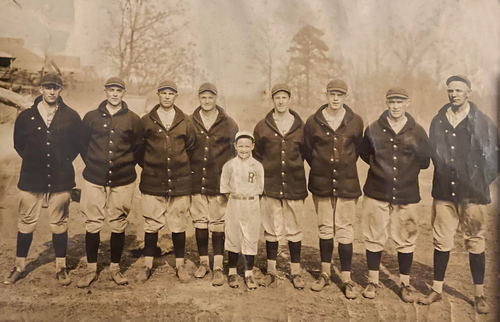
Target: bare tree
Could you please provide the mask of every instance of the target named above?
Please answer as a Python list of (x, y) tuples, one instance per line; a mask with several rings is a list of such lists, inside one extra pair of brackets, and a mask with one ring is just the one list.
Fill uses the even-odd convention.
[(175, 38), (176, 34), (185, 24), (178, 21), (183, 12), (183, 7), (178, 3), (174, 5), (168, 2), (137, 0), (119, 0), (117, 4), (118, 10), (109, 12), (109, 16), (112, 22), (112, 35), (108, 41), (103, 44), (102, 49), (105, 54), (112, 59), (118, 70), (118, 74), (126, 83), (133, 82), (137, 85), (138, 94), (143, 94), (148, 91), (159, 81), (166, 78), (179, 78), (175, 75), (181, 75), (184, 69), (192, 63), (192, 57), (193, 43), (178, 46), (179, 40)]

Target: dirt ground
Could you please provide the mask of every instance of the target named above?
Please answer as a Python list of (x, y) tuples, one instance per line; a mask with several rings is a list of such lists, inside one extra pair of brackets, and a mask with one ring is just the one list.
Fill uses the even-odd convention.
[[(28, 258), (26, 272), (14, 286), (0, 285), (0, 321), (140, 321), (273, 321), (469, 321), (499, 321), (499, 305), (498, 236), (500, 231), (496, 223), (498, 212), (497, 197), (490, 207), (490, 215), (488, 219), (485, 291), (489, 303), (494, 309), (492, 313), (481, 316), (476, 314), (473, 305), (473, 289), (468, 260), (461, 235), (457, 234), (446, 277), (443, 300), (430, 306), (403, 303), (397, 295), (398, 263), (393, 243), (390, 239), (382, 258), (381, 285), (374, 300), (365, 299), (360, 294), (356, 300), (347, 300), (340, 291), (339, 260), (335, 249), (331, 285), (318, 294), (310, 290), (309, 286), (320, 273), (320, 267), (316, 217), (310, 196), (306, 201), (302, 255), (302, 265), (307, 286), (303, 291), (295, 290), (289, 280), (288, 250), (283, 243), (278, 261), (279, 279), (277, 288), (260, 288), (249, 292), (242, 281), (238, 289), (231, 289), (228, 285), (212, 287), (210, 275), (201, 280), (192, 279), (189, 284), (181, 284), (175, 276), (174, 268), (175, 262), (168, 231), (162, 231), (160, 241), (164, 254), (155, 258), (153, 277), (144, 284), (135, 279), (143, 264), (138, 247), (143, 239), (142, 220), (139, 210), (139, 194), (137, 189), (128, 227), (122, 269), (130, 283), (126, 286), (117, 286), (108, 279), (110, 230), (106, 228), (101, 232), (101, 244), (98, 262), (99, 279), (88, 289), (77, 289), (76, 282), (83, 274), (85, 269), (84, 222), (77, 203), (72, 203), (70, 209), (69, 245), (67, 263), (72, 284), (67, 287), (58, 287), (55, 277), (55, 260), (47, 218), (43, 215), (38, 225)], [(0, 276), (6, 276), (14, 264), (17, 228), (17, 211), (19, 200), (17, 182), (21, 160), (12, 149), (12, 124), (2, 124), (0, 128), (0, 228)], [(417, 296), (427, 295), (432, 279), (432, 233), (430, 225), (430, 188), (432, 177), (432, 168), (421, 174), (421, 217), (418, 243), (412, 268), (411, 283)], [(360, 212), (362, 201), (360, 197), (356, 225), (352, 276), (360, 293), (367, 282), (367, 271), (360, 225)], [(193, 271), (198, 261), (193, 227), (189, 228), (187, 241), (186, 256), (188, 267)], [(265, 243), (261, 237), (256, 262), (256, 275), (260, 276), (260, 269), (265, 272)], [(76, 162), (77, 185), (81, 183), (82, 161), (78, 158)], [(358, 164), (361, 182), (365, 180), (367, 168), (360, 160)], [(239, 273), (243, 274), (243, 262), (240, 261)], [(499, 196), (495, 188), (492, 195)]]

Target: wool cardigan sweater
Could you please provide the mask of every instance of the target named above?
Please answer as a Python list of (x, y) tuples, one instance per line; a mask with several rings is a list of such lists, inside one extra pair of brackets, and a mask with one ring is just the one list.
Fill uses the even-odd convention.
[(83, 177), (88, 181), (97, 185), (114, 187), (126, 185), (135, 181), (137, 176), (135, 166), (141, 158), (140, 152), (142, 147), (143, 127), (139, 116), (130, 110), (127, 105), (123, 100), (121, 109), (112, 116), (106, 108), (107, 100), (104, 100), (96, 109), (88, 112), (83, 118), (84, 128), (82, 139), (82, 152), (81, 154), (86, 166), (83, 172)]
[(430, 163), (430, 151), (428, 138), (425, 131), (414, 119), (409, 113), (405, 113), (408, 121), (397, 135), (386, 120), (389, 114), (386, 110), (376, 122), (372, 123), (366, 130), (360, 149), (360, 156), (370, 167), (363, 191), (368, 197), (393, 204), (407, 204), (418, 203), (420, 199), (418, 176), (421, 169), (427, 169)]
[(429, 135), (433, 153), (432, 158), (434, 166), (434, 174), (432, 192), (433, 198), (441, 200), (456, 202), (463, 200), (473, 203), (482, 204), (489, 204), (491, 201), (489, 185), (494, 181), (498, 174), (500, 167), (499, 160), (500, 140), (496, 126), (491, 119), (480, 111), (474, 103), (470, 102), (470, 110), (467, 116), (456, 128), (452, 127), (446, 116), (446, 111), (451, 105), (447, 104), (441, 108), (431, 123)]
[(361, 196), (361, 192), (356, 163), (359, 156), (359, 148), (363, 135), (363, 121), (360, 116), (354, 113), (351, 108), (344, 104), (343, 106), (346, 112), (342, 121), (337, 129), (333, 130), (324, 117), (323, 110), (327, 108), (329, 104), (325, 104), (318, 109), (315, 113), (309, 117), (304, 127), (305, 147), (305, 156), (311, 168), (309, 175), (309, 183), (308, 188), (314, 195), (325, 197), (357, 198)]
[(140, 185), (139, 187), (141, 192), (146, 194), (162, 196), (175, 196), (190, 195), (192, 190), (191, 181), (191, 170), (189, 158), (195, 146), (195, 129), (189, 116), (183, 113), (178, 107), (174, 105), (175, 115), (171, 126), (167, 129), (162, 123), (158, 115), (157, 111), (160, 106), (158, 103), (149, 113), (142, 117), (145, 130), (144, 134), (143, 159), (140, 164), (143, 168)]
[(272, 109), (263, 120), (259, 121), (254, 130), (255, 146), (253, 153), (254, 158), (262, 163), (265, 172), (264, 195), (275, 198), (283, 199), (298, 200), (306, 198), (308, 194), (307, 192), (304, 165), (303, 148), (304, 150), (303, 122), (297, 113), (292, 110), (289, 112), (295, 117), (294, 122), (288, 132), (283, 136), (277, 127), (273, 117), (274, 109)]
[(201, 107), (198, 107), (193, 113), (191, 117), (195, 128), (196, 138), (195, 145), (191, 154), (190, 162), (192, 178), (192, 194), (200, 193), (210, 195), (216, 195), (220, 193), (220, 179), (223, 165), (235, 156), (234, 141), (235, 136), (238, 131), (238, 127), (235, 121), (229, 116), (225, 112), (222, 108), (216, 106), (219, 113), (215, 121), (209, 130), (206, 129), (200, 115)]
[(21, 112), (15, 121), (14, 134), (14, 148), (22, 159), (21, 171), (18, 186), (20, 190), (34, 192), (58, 192), (67, 191), (75, 186), (73, 162), (80, 152), (79, 144), (82, 127), (82, 122), (79, 114), (64, 103), (61, 97), (58, 98), (58, 108), (48, 128), (37, 108), (42, 99), (42, 95), (35, 99), (32, 107)]

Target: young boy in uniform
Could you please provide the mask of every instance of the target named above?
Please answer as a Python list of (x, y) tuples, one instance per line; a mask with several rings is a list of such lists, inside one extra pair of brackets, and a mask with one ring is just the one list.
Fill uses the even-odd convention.
[(86, 218), (86, 231), (85, 242), (88, 265), (86, 275), (78, 282), (77, 287), (88, 287), (97, 277), (97, 259), (100, 240), (100, 232), (105, 220), (108, 221), (111, 231), (110, 245), (111, 249), (110, 279), (114, 280), (118, 285), (128, 284), (128, 280), (121, 274), (119, 265), (125, 242), (125, 229), (128, 223), (126, 218), (130, 212), (136, 177), (135, 166), (140, 158), (143, 129), (139, 116), (130, 110), (123, 100), (125, 92), (125, 84), (123, 80), (117, 77), (111, 77), (105, 84), (105, 92), (107, 99), (100, 103), (97, 109), (88, 112), (83, 119), (84, 129), (81, 155), (86, 166), (83, 172), (84, 180), (81, 199), (81, 210)]
[(233, 142), (238, 129), (236, 122), (220, 107), (216, 103), (218, 93), (216, 85), (209, 83), (205, 83), (200, 86), (198, 93), (200, 105), (193, 113), (191, 117), (196, 130), (196, 142), (190, 159), (192, 178), (192, 191), (190, 211), (193, 221), (200, 260), (199, 268), (193, 273), (196, 278), (203, 278), (210, 271), (209, 267), (208, 244), (210, 231), (212, 235), (212, 240), (214, 257), (212, 285), (217, 286), (224, 284), (223, 268), (225, 207), (227, 203), (226, 197), (219, 192), (220, 186), (220, 176), (223, 165), (235, 156)]
[(254, 258), (257, 253), (258, 242), (260, 227), (260, 216), (259, 195), (263, 193), (264, 183), (264, 170), (262, 165), (252, 157), (252, 151), (254, 147), (254, 137), (249, 131), (239, 131), (235, 137), (235, 145), (237, 156), (223, 166), (221, 178), (220, 192), (226, 194), (229, 198), (226, 210), (225, 241), (225, 247), (228, 251), (228, 260), (229, 272), (228, 283), (230, 287), (234, 288), (238, 287), (237, 262), (240, 251), (245, 256), (246, 262), (245, 279), (248, 289), (256, 289), (257, 285), (253, 279)]

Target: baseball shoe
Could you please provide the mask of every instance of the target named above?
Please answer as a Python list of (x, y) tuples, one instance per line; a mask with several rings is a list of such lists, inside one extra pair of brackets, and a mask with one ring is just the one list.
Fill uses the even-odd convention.
[(180, 282), (182, 283), (186, 283), (189, 282), (191, 276), (190, 275), (185, 265), (181, 265), (181, 266), (177, 268), (177, 277), (178, 277)]
[(146, 267), (144, 267), (140, 272), (137, 277), (138, 280), (144, 282), (145, 282), (151, 277), (152, 273), (152, 268)]
[(254, 280), (252, 275), (245, 277), (245, 281), (248, 289), (250, 290), (254, 290), (257, 289), (257, 285)]
[(355, 289), (356, 284), (352, 281), (351, 280), (342, 284), (342, 289), (347, 299), (356, 299), (358, 295)]
[(414, 302), (414, 298), (411, 290), (409, 285), (402, 285), (400, 288), (399, 294), (403, 302), (408, 303), (412, 303)]
[(127, 285), (128, 283), (128, 279), (123, 276), (119, 269), (117, 269), (110, 272), (110, 274), (109, 279), (114, 281), (117, 285)]
[(374, 284), (376, 283), (370, 282), (364, 290), (362, 294), (363, 294), (364, 297), (370, 299), (374, 299), (376, 294), (376, 290), (378, 286), (378, 285)]
[(231, 288), (238, 288), (239, 286), (238, 275), (236, 274), (231, 274), (233, 275), (229, 275), (228, 279), (228, 283)]
[(15, 283), (21, 276), (21, 273), (23, 273), (16, 268), (18, 267), (14, 267), (9, 275), (4, 281), (3, 283), (6, 285), (11, 285)]
[(295, 289), (297, 289), (302, 290), (305, 286), (305, 284), (301, 275), (297, 274), (292, 276), (292, 282)]
[(322, 272), (320, 276), (316, 281), (311, 284), (311, 290), (318, 292), (320, 292), (324, 287), (325, 286), (330, 285), (330, 277), (326, 272)]
[(429, 305), (442, 299), (442, 294), (435, 292), (437, 291), (432, 290), (432, 292), (428, 295), (418, 300), (418, 303), (424, 305)]
[(71, 284), (71, 280), (68, 276), (67, 274), (66, 267), (61, 267), (59, 271), (56, 274), (56, 278), (61, 286), (67, 286)]
[(216, 268), (215, 270), (214, 268), (213, 274), (212, 285), (215, 286), (220, 286), (224, 284), (224, 277), (223, 273), (222, 268)]
[(478, 297), (476, 295), (475, 300), (475, 308), (477, 313), (480, 314), (486, 314), (490, 312), (490, 308), (485, 299), (484, 296)]
[(210, 270), (208, 263), (204, 262), (201, 262), (198, 268), (194, 273), (193, 275), (197, 278), (203, 278), (207, 275)]
[(93, 271), (89, 271), (85, 273), (85, 274), (77, 283), (77, 287), (80, 288), (89, 287), (91, 284), (92, 283), (97, 280), (97, 273)]
[(277, 282), (276, 274), (273, 272), (268, 272), (260, 282), (260, 285), (264, 287), (276, 287), (276, 280)]

